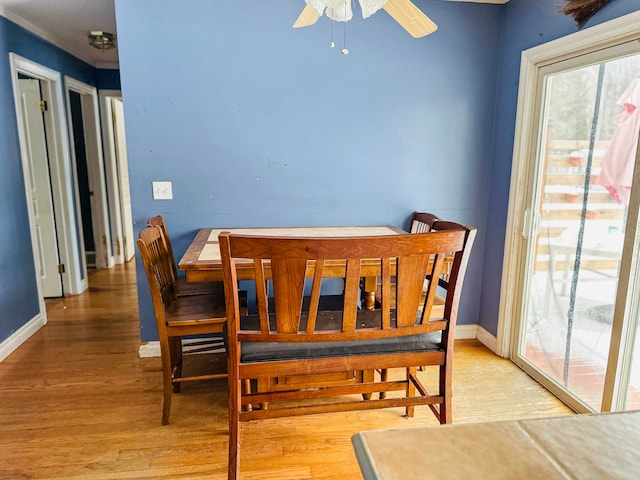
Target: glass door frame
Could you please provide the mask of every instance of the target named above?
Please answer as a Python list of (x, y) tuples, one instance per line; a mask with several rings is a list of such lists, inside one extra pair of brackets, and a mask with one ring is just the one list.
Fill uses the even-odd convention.
[(606, 412), (623, 410), (627, 395), (628, 379), (631, 372), (631, 365), (635, 336), (639, 335), (640, 299), (640, 146), (637, 152), (632, 183), (635, 187), (631, 191), (628, 209), (626, 229), (627, 233), (624, 240), (619, 276), (619, 283), (623, 288), (618, 288), (612, 327), (612, 336), (604, 387), (602, 407), (601, 411)]
[[(529, 242), (539, 223), (539, 215), (534, 213), (541, 175), (537, 163), (537, 153), (545, 135), (540, 135), (543, 111), (541, 103), (544, 98), (545, 76), (558, 71), (596, 64), (609, 59), (640, 52), (640, 11), (522, 52), (522, 56), (507, 225), (497, 340), (497, 353), (512, 360), (578, 412), (591, 412), (590, 407), (568, 392), (558, 383), (540, 372), (529, 361), (518, 354), (523, 323), (522, 318), (525, 310), (527, 285), (523, 271), (529, 261)], [(606, 411), (620, 409), (625, 370), (628, 374), (634, 327), (632, 320), (639, 314), (624, 306), (633, 303), (626, 300), (640, 297), (640, 288), (634, 288), (639, 264), (637, 231), (640, 194), (637, 187), (632, 194), (627, 219), (627, 235), (625, 239), (619, 281), (620, 286), (629, 284), (629, 288), (619, 288), (614, 319), (602, 410)], [(633, 183), (640, 181), (640, 163), (637, 156)]]

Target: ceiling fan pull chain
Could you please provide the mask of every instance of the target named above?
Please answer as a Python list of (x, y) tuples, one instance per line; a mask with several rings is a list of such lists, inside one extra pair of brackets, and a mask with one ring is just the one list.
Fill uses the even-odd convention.
[(346, 47), (346, 39), (347, 23), (346, 19), (347, 15), (347, 1), (349, 1), (350, 0), (345, 0), (345, 19), (344, 23), (343, 44), (343, 49), (341, 50), (341, 54), (344, 55), (348, 55), (349, 51)]
[(331, 49), (335, 47), (334, 38), (334, 20), (333, 7), (331, 10), (331, 37), (329, 45)]

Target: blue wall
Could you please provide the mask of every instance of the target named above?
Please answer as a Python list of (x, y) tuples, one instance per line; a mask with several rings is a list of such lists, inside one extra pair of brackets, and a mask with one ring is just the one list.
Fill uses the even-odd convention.
[[(0, 343), (6, 339), (35, 316), (39, 310), (36, 281), (34, 269), (20, 153), (8, 53), (12, 52), (90, 85), (96, 85), (96, 70), (91, 66), (33, 35), (0, 15), (0, 206), (0, 289)], [(109, 88), (119, 88), (119, 83), (111, 82)]]
[(96, 69), (96, 82), (95, 87), (100, 90), (107, 90), (111, 89), (116, 90), (120, 90), (121, 87), (119, 70), (113, 69)]
[[(417, 208), (479, 227), (465, 290), (459, 323), (479, 323), (494, 334), (496, 330), (521, 51), (578, 30), (571, 18), (556, 13), (557, 0), (512, 0), (504, 6), (425, 0), (414, 0), (440, 27), (436, 34), (417, 40), (410, 37), (382, 11), (365, 21), (357, 17), (347, 25), (348, 56), (341, 56), (342, 24), (335, 24), (336, 49), (329, 49), (330, 24), (323, 18), (315, 26), (297, 30), (289, 28), (303, 6), (302, 0), (218, 0), (194, 0), (180, 10), (169, 0), (116, 1), (135, 228), (139, 232), (148, 216), (162, 213), (167, 219), (179, 256), (200, 226), (361, 224), (388, 223), (406, 227), (409, 214)], [(99, 88), (114, 89), (121, 87), (115, 71), (96, 70), (0, 16), (0, 205), (0, 315), (0, 342), (32, 318), (38, 308), (8, 58), (11, 51)], [(138, 266), (142, 340), (156, 339), (151, 303), (144, 274)], [(614, 0), (589, 22), (589, 26), (638, 10), (637, 0)], [(174, 188), (174, 201), (152, 201), (151, 181), (171, 180)]]
[[(518, 84), (521, 55), (522, 51), (578, 31), (576, 24), (572, 18), (556, 12), (557, 0), (511, 0), (504, 8), (505, 18), (502, 40), (502, 53), (499, 67), (497, 105), (495, 123), (495, 140), (486, 231), (486, 245), (482, 286), (482, 305), (479, 323), (495, 335), (497, 328), (505, 232), (509, 195), (512, 155), (514, 139)], [(636, 0), (614, 0), (597, 13), (583, 28), (589, 27), (640, 10), (640, 3)]]
[[(335, 27), (336, 49), (329, 49), (330, 24), (324, 17), (313, 27), (292, 30), (291, 26), (305, 4), (301, 1), (223, 0), (193, 0), (187, 8), (176, 9), (170, 0), (116, 1), (120, 59), (135, 233), (142, 229), (148, 217), (160, 213), (166, 217), (178, 257), (200, 227), (393, 224), (406, 227), (409, 215), (417, 208), (480, 227), (463, 301), (460, 323), (477, 323), (480, 301), (483, 240), (491, 160), (492, 124), (501, 21), (501, 7), (426, 0), (418, 2), (440, 27), (439, 32), (422, 39), (413, 39), (383, 11), (364, 21), (360, 17), (347, 24), (348, 57), (339, 54), (343, 39), (342, 23)], [(146, 278), (138, 261), (139, 300), (143, 341), (157, 338)], [(150, 192), (153, 179), (173, 181), (174, 201), (154, 201)]]
[(0, 51), (2, 55), (0, 66), (0, 203), (0, 265), (0, 341), (4, 340), (13, 332), (36, 315), (39, 310), (30, 238), (28, 218), (20, 157), (8, 55), (10, 39), (16, 27), (0, 16)]

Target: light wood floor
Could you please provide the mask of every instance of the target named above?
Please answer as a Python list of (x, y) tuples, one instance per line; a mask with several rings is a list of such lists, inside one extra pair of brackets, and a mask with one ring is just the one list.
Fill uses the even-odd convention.
[[(90, 293), (48, 302), (48, 324), (0, 364), (0, 479), (226, 479), (227, 435), (226, 386), (224, 381), (185, 385), (181, 394), (174, 396), (169, 426), (161, 427), (161, 375), (159, 359), (140, 359), (137, 354), (140, 340), (134, 264), (90, 275)], [(343, 480), (361, 478), (350, 441), (351, 435), (365, 429), (400, 427), (437, 426), (436, 420), (427, 408), (420, 408), (413, 419), (408, 419), (397, 409), (264, 420), (243, 424), (241, 473), (247, 480), (286, 479), (328, 479)], [(572, 413), (568, 408), (507, 360), (498, 358), (477, 342), (458, 342), (454, 363), (454, 423), (461, 423), (552, 416)], [(215, 368), (224, 368), (224, 358), (206, 360)]]

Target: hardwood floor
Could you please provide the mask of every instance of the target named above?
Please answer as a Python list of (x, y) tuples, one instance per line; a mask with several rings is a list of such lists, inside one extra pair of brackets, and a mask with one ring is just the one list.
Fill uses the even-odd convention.
[[(162, 383), (159, 358), (141, 359), (137, 355), (140, 341), (134, 264), (91, 274), (88, 294), (47, 302), (48, 324), (0, 364), (0, 479), (226, 479), (227, 438), (226, 385), (223, 381), (184, 385), (181, 393), (174, 396), (169, 426), (160, 426)], [(420, 408), (413, 419), (402, 418), (402, 409), (355, 412), (257, 421), (243, 424), (241, 472), (244, 478), (253, 480), (282, 479), (361, 479), (350, 439), (353, 434), (365, 429), (438, 425), (428, 408)], [(454, 364), (453, 423), (461, 423), (552, 416), (573, 412), (506, 359), (500, 359), (474, 340), (457, 343)], [(223, 356), (201, 357), (193, 368), (224, 368)]]

